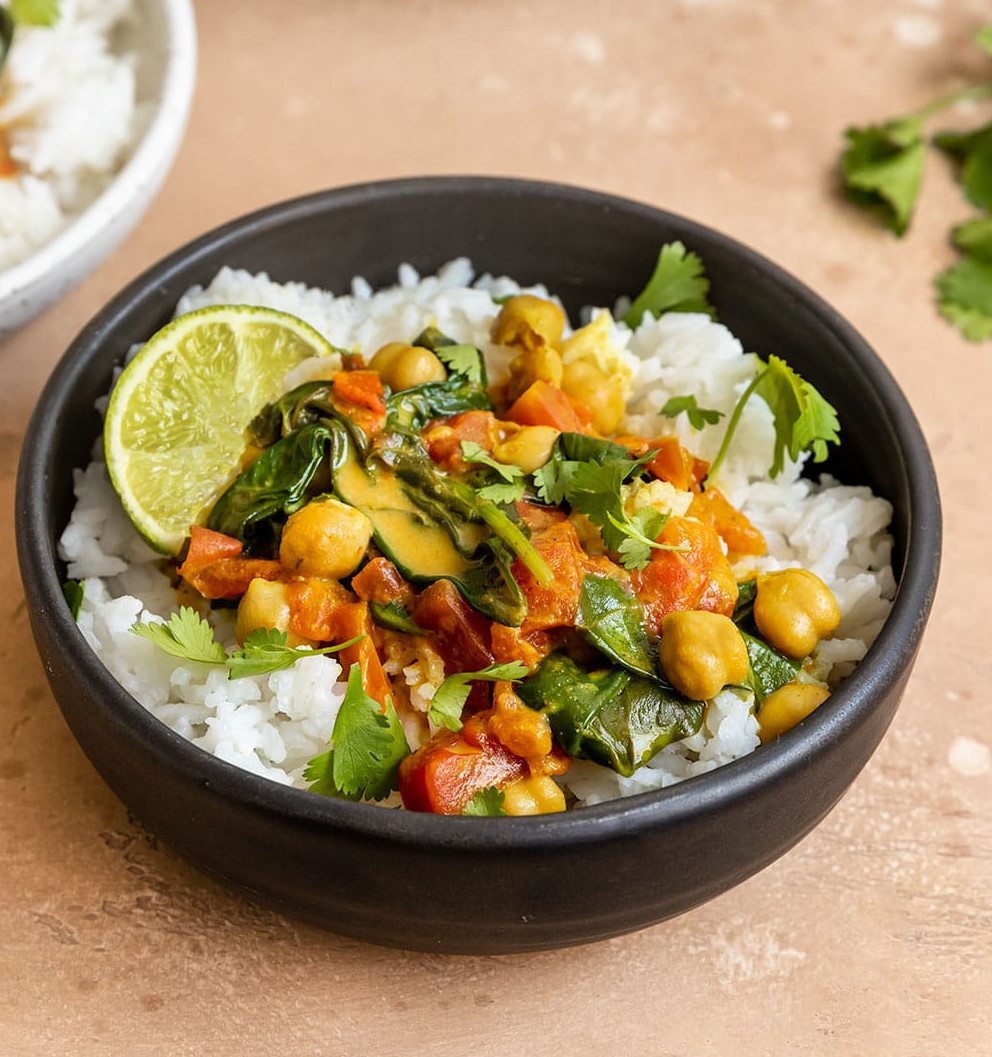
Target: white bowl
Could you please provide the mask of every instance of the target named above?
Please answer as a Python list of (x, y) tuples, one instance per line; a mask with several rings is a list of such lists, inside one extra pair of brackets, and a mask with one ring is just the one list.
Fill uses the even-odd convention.
[(142, 0), (129, 46), (138, 56), (138, 98), (154, 104), (154, 114), (128, 160), (104, 191), (55, 237), (26, 259), (0, 273), (0, 336), (11, 332), (57, 301), (95, 269), (123, 240), (136, 225), (163, 184), (178, 151), (188, 119), (196, 75), (196, 24), (191, 0)]

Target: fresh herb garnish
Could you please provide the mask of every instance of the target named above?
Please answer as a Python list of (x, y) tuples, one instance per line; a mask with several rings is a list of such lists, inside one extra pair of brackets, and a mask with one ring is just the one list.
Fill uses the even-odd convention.
[(755, 392), (763, 398), (773, 414), (775, 437), (773, 458), (769, 473), (774, 478), (783, 470), (785, 453), (794, 461), (803, 451), (810, 451), (816, 463), (826, 460), (828, 443), (839, 444), (839, 424), (836, 411), (811, 384), (802, 379), (786, 362), (775, 356), (770, 356), (739, 399), (731, 415), (721, 446), (709, 470), (706, 481), (713, 480), (727, 453), (746, 404)]
[(500, 463), (478, 444), (472, 441), (461, 440), (462, 457), (465, 462), (484, 466), (496, 472), (500, 480), (477, 489), (478, 496), (496, 504), (507, 504), (517, 502), (525, 493), (524, 470), (517, 465)]
[(433, 350), (435, 354), (449, 370), (456, 374), (465, 376), (471, 383), (481, 383), (482, 377), (479, 354), (478, 350), (473, 346), (460, 344), (437, 344)]
[[(992, 83), (973, 85), (939, 97), (917, 111), (882, 123), (846, 129), (847, 146), (840, 160), (844, 192), (852, 202), (878, 212), (887, 227), (901, 237), (908, 228), (919, 196), (927, 149), (925, 125), (935, 114), (962, 103), (992, 97)], [(992, 272), (987, 259), (973, 253), (960, 241), (960, 227), (954, 229), (951, 242), (965, 254), (962, 260), (935, 277), (938, 309), (968, 340), (979, 341), (992, 338), (992, 297), (988, 294)], [(933, 137), (933, 143), (957, 162), (962, 188), (967, 200), (984, 213), (979, 222), (992, 213), (992, 122), (970, 131), (942, 132)], [(992, 56), (992, 25), (981, 28), (972, 39), (988, 54)]]
[(149, 640), (165, 653), (186, 660), (209, 664), (226, 664), (227, 654), (221, 645), (215, 641), (213, 629), (192, 607), (182, 606), (178, 613), (171, 614), (169, 621), (136, 623), (129, 629), (132, 633)]
[(462, 810), (461, 815), (476, 817), (497, 817), (506, 815), (504, 808), (505, 794), (495, 786), (490, 786), (476, 792)]
[(311, 792), (354, 800), (366, 799), (381, 800), (397, 787), (399, 763), (409, 754), (409, 748), (392, 704), (388, 700), (383, 713), (378, 702), (366, 694), (362, 682), (360, 666), (356, 663), (350, 669), (346, 690), (332, 732), (332, 748), (309, 761), (303, 776)]
[(723, 415), (723, 412), (713, 409), (699, 407), (695, 395), (683, 395), (670, 398), (661, 409), (659, 414), (666, 417), (675, 418), (681, 413), (685, 413), (693, 429), (700, 431), (708, 424), (716, 424)]
[(634, 300), (621, 320), (633, 330), (640, 324), (645, 313), (649, 313), (656, 318), (666, 312), (681, 312), (704, 313), (714, 318), (715, 312), (707, 298), (710, 283), (705, 276), (702, 262), (697, 254), (687, 251), (683, 243), (676, 241), (662, 246), (654, 272), (643, 290)]
[(319, 648), (293, 647), (287, 646), (287, 633), (274, 629), (256, 629), (247, 636), (242, 648), (228, 655), (221, 644), (215, 641), (213, 627), (190, 607), (182, 606), (178, 613), (172, 614), (167, 622), (146, 622), (134, 624), (129, 631), (153, 642), (161, 650), (180, 659), (202, 663), (227, 666), (231, 679), (260, 675), (291, 667), (299, 658), (332, 653), (359, 642), (362, 635), (342, 643)]
[(454, 673), (446, 677), (438, 687), (428, 709), (428, 719), (436, 725), (444, 726), (453, 731), (461, 729), (461, 713), (471, 691), (470, 683), (474, 681), (511, 681), (523, 679), (529, 672), (528, 667), (517, 660), (504, 663), (494, 664), (478, 671)]

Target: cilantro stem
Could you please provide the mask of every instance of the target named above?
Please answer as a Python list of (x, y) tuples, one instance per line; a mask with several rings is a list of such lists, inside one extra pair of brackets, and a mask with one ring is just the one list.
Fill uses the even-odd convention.
[(726, 456), (747, 401), (756, 390), (769, 369), (767, 365), (757, 373), (738, 401), (729, 419), (726, 431), (717, 454), (710, 466), (703, 484), (704, 490), (715, 477)]
[(948, 93), (933, 100), (910, 116), (917, 118), (921, 121), (925, 121), (941, 111), (963, 102), (992, 98), (992, 83), (971, 86)]

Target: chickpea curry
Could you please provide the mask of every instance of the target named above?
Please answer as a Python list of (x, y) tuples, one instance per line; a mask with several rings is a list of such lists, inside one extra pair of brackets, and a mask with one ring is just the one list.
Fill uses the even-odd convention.
[[(550, 299), (520, 293), (503, 301), (492, 325), (491, 340), (510, 353), (508, 378), (490, 386), (482, 353), (431, 328), (363, 355), (344, 351), (337, 366), (291, 390), (256, 416), (239, 473), (192, 532), (177, 572), (188, 598), (237, 607), (237, 642), (335, 652), (348, 684), (330, 751), (312, 761), (306, 775), (313, 791), (356, 799), (382, 799), (397, 789), (405, 808), (434, 813), (532, 815), (567, 809), (560, 778), (578, 758), (630, 775), (667, 744), (699, 730), (708, 701), (726, 689), (754, 696), (762, 741), (776, 738), (822, 703), (830, 691), (809, 674), (809, 654), (837, 628), (841, 615), (830, 589), (812, 573), (798, 568), (740, 578), (735, 572), (766, 551), (763, 534), (713, 486), (711, 468), (670, 435), (635, 436), (622, 433), (631, 372), (612, 350), (608, 314), (570, 333), (564, 311)], [(417, 660), (417, 680), (403, 675), (410, 658)]]

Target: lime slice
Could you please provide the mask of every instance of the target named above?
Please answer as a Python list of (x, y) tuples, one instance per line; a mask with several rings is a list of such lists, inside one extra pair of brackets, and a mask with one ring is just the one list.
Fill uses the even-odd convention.
[(264, 405), (283, 394), (285, 373), (309, 357), (335, 355), (335, 349), (312, 327), (289, 314), (261, 307), (239, 305), (208, 307), (181, 316), (156, 333), (125, 368), (111, 394), (104, 427), (104, 446), (109, 475), (127, 514), (149, 544), (163, 553), (177, 554), (192, 524), (199, 523), (237, 473), (246, 447), (245, 429)]

